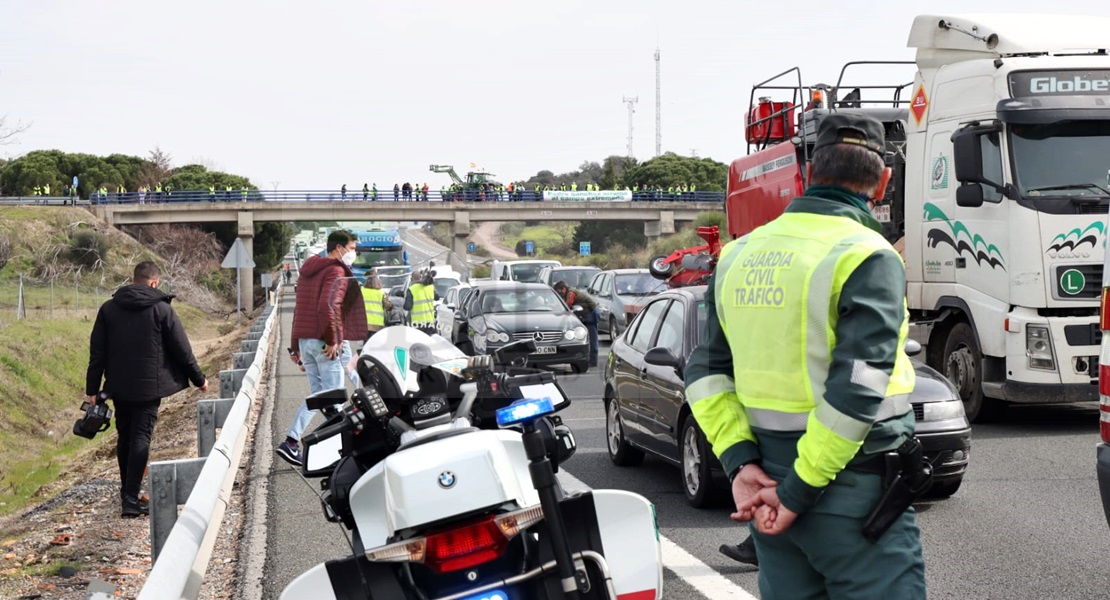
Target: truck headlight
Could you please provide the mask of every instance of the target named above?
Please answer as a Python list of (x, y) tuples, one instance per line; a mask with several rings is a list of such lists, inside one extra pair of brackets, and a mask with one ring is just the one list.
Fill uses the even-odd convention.
[(958, 400), (953, 401), (931, 402), (927, 402), (923, 404), (923, 421), (937, 421), (955, 419), (963, 417), (965, 413), (962, 401)]
[(1049, 328), (1043, 325), (1027, 324), (1026, 329), (1027, 354), (1029, 361), (1029, 368), (1054, 371), (1055, 365), (1053, 348)]

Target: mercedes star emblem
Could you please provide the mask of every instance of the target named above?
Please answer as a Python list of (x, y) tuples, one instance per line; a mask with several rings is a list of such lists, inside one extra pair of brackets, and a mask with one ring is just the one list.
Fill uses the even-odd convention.
[(448, 489), (452, 488), (456, 482), (456, 477), (453, 472), (448, 471), (444, 471), (439, 475), (438, 479), (438, 483), (441, 488)]
[(543, 336), (542, 332), (538, 331), (533, 334), (533, 336), (534, 340), (538, 342), (543, 340)]

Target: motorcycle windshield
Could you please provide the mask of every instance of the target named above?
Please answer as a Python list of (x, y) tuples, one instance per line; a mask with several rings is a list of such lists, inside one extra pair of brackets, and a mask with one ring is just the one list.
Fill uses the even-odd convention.
[(456, 375), (465, 367), (467, 358), (461, 351), (440, 335), (430, 335), (418, 329), (404, 326), (385, 327), (372, 336), (362, 348), (361, 354), (372, 356), (377, 362), (385, 367), (397, 382), (400, 389), (410, 392), (419, 392), (419, 387), (415, 372), (424, 366), (433, 366)]

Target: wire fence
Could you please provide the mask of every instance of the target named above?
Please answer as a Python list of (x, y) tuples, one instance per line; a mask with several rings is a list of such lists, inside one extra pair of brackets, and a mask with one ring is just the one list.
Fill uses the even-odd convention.
[(14, 279), (0, 281), (0, 325), (23, 320), (70, 319), (79, 318), (94, 319), (101, 304), (110, 297), (114, 289), (83, 283), (78, 279), (66, 281), (61, 278), (50, 282), (39, 282), (20, 275), (18, 279)]

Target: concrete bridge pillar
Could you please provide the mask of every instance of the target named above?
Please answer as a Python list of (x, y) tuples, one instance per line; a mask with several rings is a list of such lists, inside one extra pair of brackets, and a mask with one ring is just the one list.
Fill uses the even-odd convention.
[[(238, 237), (243, 243), (248, 253), (253, 257), (253, 234), (254, 228), (253, 213), (249, 211), (238, 211)], [(243, 309), (249, 312), (254, 309), (253, 288), (253, 268), (243, 268), (240, 283), (241, 300)]]
[(453, 253), (448, 262), (455, 269), (460, 272), (469, 273), (470, 269), (466, 261), (468, 240), (470, 232), (470, 213), (465, 211), (455, 211), (454, 216), (452, 251)]
[(646, 237), (653, 238), (659, 237), (660, 235), (671, 234), (675, 233), (675, 220), (673, 211), (659, 211), (659, 220), (649, 220), (644, 223), (644, 233)]

